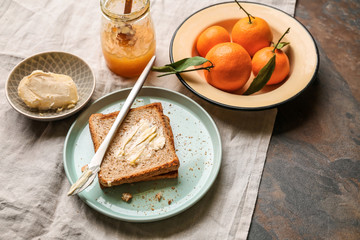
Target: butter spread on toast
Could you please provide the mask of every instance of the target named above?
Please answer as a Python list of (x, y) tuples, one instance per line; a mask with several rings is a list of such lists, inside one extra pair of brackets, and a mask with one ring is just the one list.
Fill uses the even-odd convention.
[(142, 157), (146, 159), (150, 158), (153, 152), (163, 148), (165, 144), (165, 138), (162, 129), (157, 127), (155, 124), (146, 119), (141, 119), (138, 123), (133, 126), (127, 131), (124, 133), (124, 137), (120, 144), (119, 149), (117, 156), (128, 160), (129, 164), (136, 165), (136, 160)]

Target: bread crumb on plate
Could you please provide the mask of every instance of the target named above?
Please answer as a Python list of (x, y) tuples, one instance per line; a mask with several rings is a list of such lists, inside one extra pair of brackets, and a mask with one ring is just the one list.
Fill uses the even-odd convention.
[(128, 193), (122, 193), (122, 195), (121, 199), (126, 202), (129, 202), (132, 198), (133, 197), (132, 194)]
[(83, 172), (87, 170), (88, 166), (88, 164), (84, 165), (81, 169), (81, 172)]
[(162, 197), (162, 192), (160, 192), (156, 194), (155, 197), (158, 201), (160, 201)]

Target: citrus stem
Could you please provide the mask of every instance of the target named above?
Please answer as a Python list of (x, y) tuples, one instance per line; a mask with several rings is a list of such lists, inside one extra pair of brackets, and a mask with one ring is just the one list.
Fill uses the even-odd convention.
[(251, 18), (255, 19), (255, 17), (253, 16), (244, 9), (237, 0), (234, 1), (238, 4), (238, 5), (240, 8), (241, 9), (246, 13), (249, 19), (249, 24), (252, 24)]
[(278, 41), (276, 45), (275, 45), (273, 50), (271, 51), (274, 53), (276, 52), (274, 51), (278, 48), (277, 47), (285, 35), (289, 33), (290, 29), (289, 27), (286, 31), (281, 37)]

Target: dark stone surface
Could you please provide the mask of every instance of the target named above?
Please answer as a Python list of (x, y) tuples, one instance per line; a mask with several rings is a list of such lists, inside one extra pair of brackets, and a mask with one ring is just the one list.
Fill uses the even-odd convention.
[(360, 84), (360, 75), (358, 69), (360, 65), (360, 1), (356, 0), (338, 1), (332, 0), (328, 1), (298, 0), (296, 10), (296, 18), (306, 26), (315, 38), (319, 48), (320, 56), (320, 66), (317, 78), (309, 88), (296, 99), (279, 107), (273, 135), (270, 144), (256, 206), (248, 238), (253, 239), (360, 239)]

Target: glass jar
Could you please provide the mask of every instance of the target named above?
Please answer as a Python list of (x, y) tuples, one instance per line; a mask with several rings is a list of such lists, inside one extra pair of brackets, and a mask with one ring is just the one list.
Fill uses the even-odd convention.
[[(156, 44), (155, 39), (155, 33), (150, 13), (150, 0), (101, 0), (100, 3), (102, 12), (101, 35), (101, 42), (103, 54), (109, 69), (116, 74), (121, 76), (130, 78), (139, 76), (153, 55), (155, 55)], [(125, 10), (125, 1), (130, 2), (131, 9), (129, 12), (128, 3)]]

